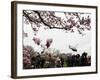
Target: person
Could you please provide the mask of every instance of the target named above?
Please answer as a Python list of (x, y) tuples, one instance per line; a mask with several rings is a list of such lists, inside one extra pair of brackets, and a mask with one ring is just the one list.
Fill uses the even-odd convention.
[(35, 68), (35, 57), (33, 57), (32, 56), (31, 61), (32, 68)]
[(61, 57), (60, 56), (61, 64), (62, 68), (64, 64), (64, 59)]
[(72, 66), (72, 56), (68, 56), (66, 62), (67, 66), (70, 67)]
[(40, 67), (43, 68), (45, 63), (45, 59), (41, 58), (40, 63)]
[(87, 66), (88, 62), (87, 59), (87, 53), (85, 52), (84, 51), (81, 57), (81, 66)]
[(56, 66), (57, 67), (61, 67), (61, 61), (59, 57), (57, 57), (55, 62)]
[(73, 54), (71, 60), (71, 64), (74, 68), (76, 61), (76, 56), (74, 55)]
[(75, 66), (80, 66), (80, 54), (77, 54), (76, 57), (76, 61)]
[(88, 66), (92, 65), (91, 64), (91, 56), (88, 56)]
[(41, 59), (39, 54), (37, 57), (36, 55), (36, 68), (40, 68), (40, 63)]

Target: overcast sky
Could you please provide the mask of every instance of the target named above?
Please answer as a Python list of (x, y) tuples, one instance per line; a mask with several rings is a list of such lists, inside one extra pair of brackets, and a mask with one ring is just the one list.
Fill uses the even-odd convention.
[[(45, 46), (46, 40), (46, 39), (51, 38), (53, 39), (53, 41), (50, 47), (50, 48), (54, 48), (60, 50), (61, 53), (70, 53), (70, 52), (74, 54), (75, 54), (75, 52), (73, 52), (70, 48), (69, 50), (69, 45), (70, 45), (77, 48), (78, 52), (77, 53), (82, 54), (83, 51), (88, 52), (89, 56), (91, 54), (90, 50), (91, 52), (91, 31), (87, 31), (87, 30), (82, 33), (86, 34), (83, 36), (80, 34), (78, 32), (75, 27), (74, 31), (75, 29), (75, 32), (74, 33), (68, 32), (66, 33), (65, 31), (57, 29), (46, 29), (45, 31), (44, 27), (46, 26), (42, 25), (42, 28), (41, 26), (36, 36), (37, 37), (41, 39), (42, 41), (41, 40), (42, 44), (44, 44)], [(31, 46), (37, 51), (41, 51), (41, 47), (36, 45), (33, 40), (34, 34), (30, 24), (25, 24), (24, 22), (23, 28), (25, 33), (28, 33), (28, 37), (24, 37), (23, 41), (23, 45), (27, 45)]]

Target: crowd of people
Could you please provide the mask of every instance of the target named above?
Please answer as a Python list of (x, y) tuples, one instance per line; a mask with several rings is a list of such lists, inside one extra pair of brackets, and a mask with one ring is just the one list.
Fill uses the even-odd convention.
[(84, 51), (80, 57), (80, 54), (73, 55), (68, 57), (67, 62), (67, 66), (71, 67), (71, 66), (75, 67), (73, 66), (90, 66), (91, 64), (91, 56), (88, 56), (88, 53), (85, 52)]

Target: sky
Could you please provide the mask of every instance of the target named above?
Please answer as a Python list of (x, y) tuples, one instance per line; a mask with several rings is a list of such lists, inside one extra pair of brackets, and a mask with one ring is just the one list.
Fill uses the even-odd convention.
[[(79, 53), (77, 54), (82, 54), (84, 51), (88, 53), (88, 55), (91, 55), (91, 30), (89, 31), (85, 30), (87, 31), (84, 31), (84, 34), (86, 35), (83, 36), (76, 31), (76, 28), (74, 29), (75, 31), (74, 33), (68, 32), (67, 33), (63, 30), (59, 29), (46, 29), (45, 31), (44, 27), (46, 26), (42, 25), (42, 28), (41, 26), (36, 36), (34, 37), (37, 37), (41, 39), (41, 44), (45, 45), (46, 44), (46, 40), (49, 38), (52, 38), (53, 40), (52, 45), (51, 43), (50, 49), (54, 49), (58, 50), (62, 53), (67, 53), (65, 54), (70, 53), (75, 54)], [(33, 30), (32, 29), (30, 24), (26, 24), (24, 23), (23, 27), (24, 27), (23, 29), (25, 33), (28, 33), (28, 37), (24, 37), (23, 39), (23, 43), (24, 47), (26, 45), (31, 46), (33, 47), (35, 51), (41, 52), (42, 50), (41, 46), (36, 45), (33, 40), (34, 34)], [(71, 47), (76, 47), (77, 51), (78, 49), (77, 53), (72, 51), (73, 50), (69, 49), (69, 45), (73, 46)], [(63, 17), (61, 14), (56, 14), (59, 15)]]

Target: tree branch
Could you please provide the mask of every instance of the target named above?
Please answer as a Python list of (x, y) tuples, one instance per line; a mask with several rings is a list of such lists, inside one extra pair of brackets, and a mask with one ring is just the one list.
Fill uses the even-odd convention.
[(40, 14), (38, 11), (33, 11), (36, 13), (37, 13), (42, 23), (50, 28), (52, 27), (46, 23), (45, 23)]
[(23, 11), (24, 16), (31, 22), (33, 22), (33, 21), (25, 11)]
[(37, 13), (43, 24), (47, 26), (51, 29), (65, 29), (66, 30), (68, 28), (62, 27), (51, 27), (49, 24), (45, 23), (40, 14), (38, 11), (33, 11), (36, 13)]

